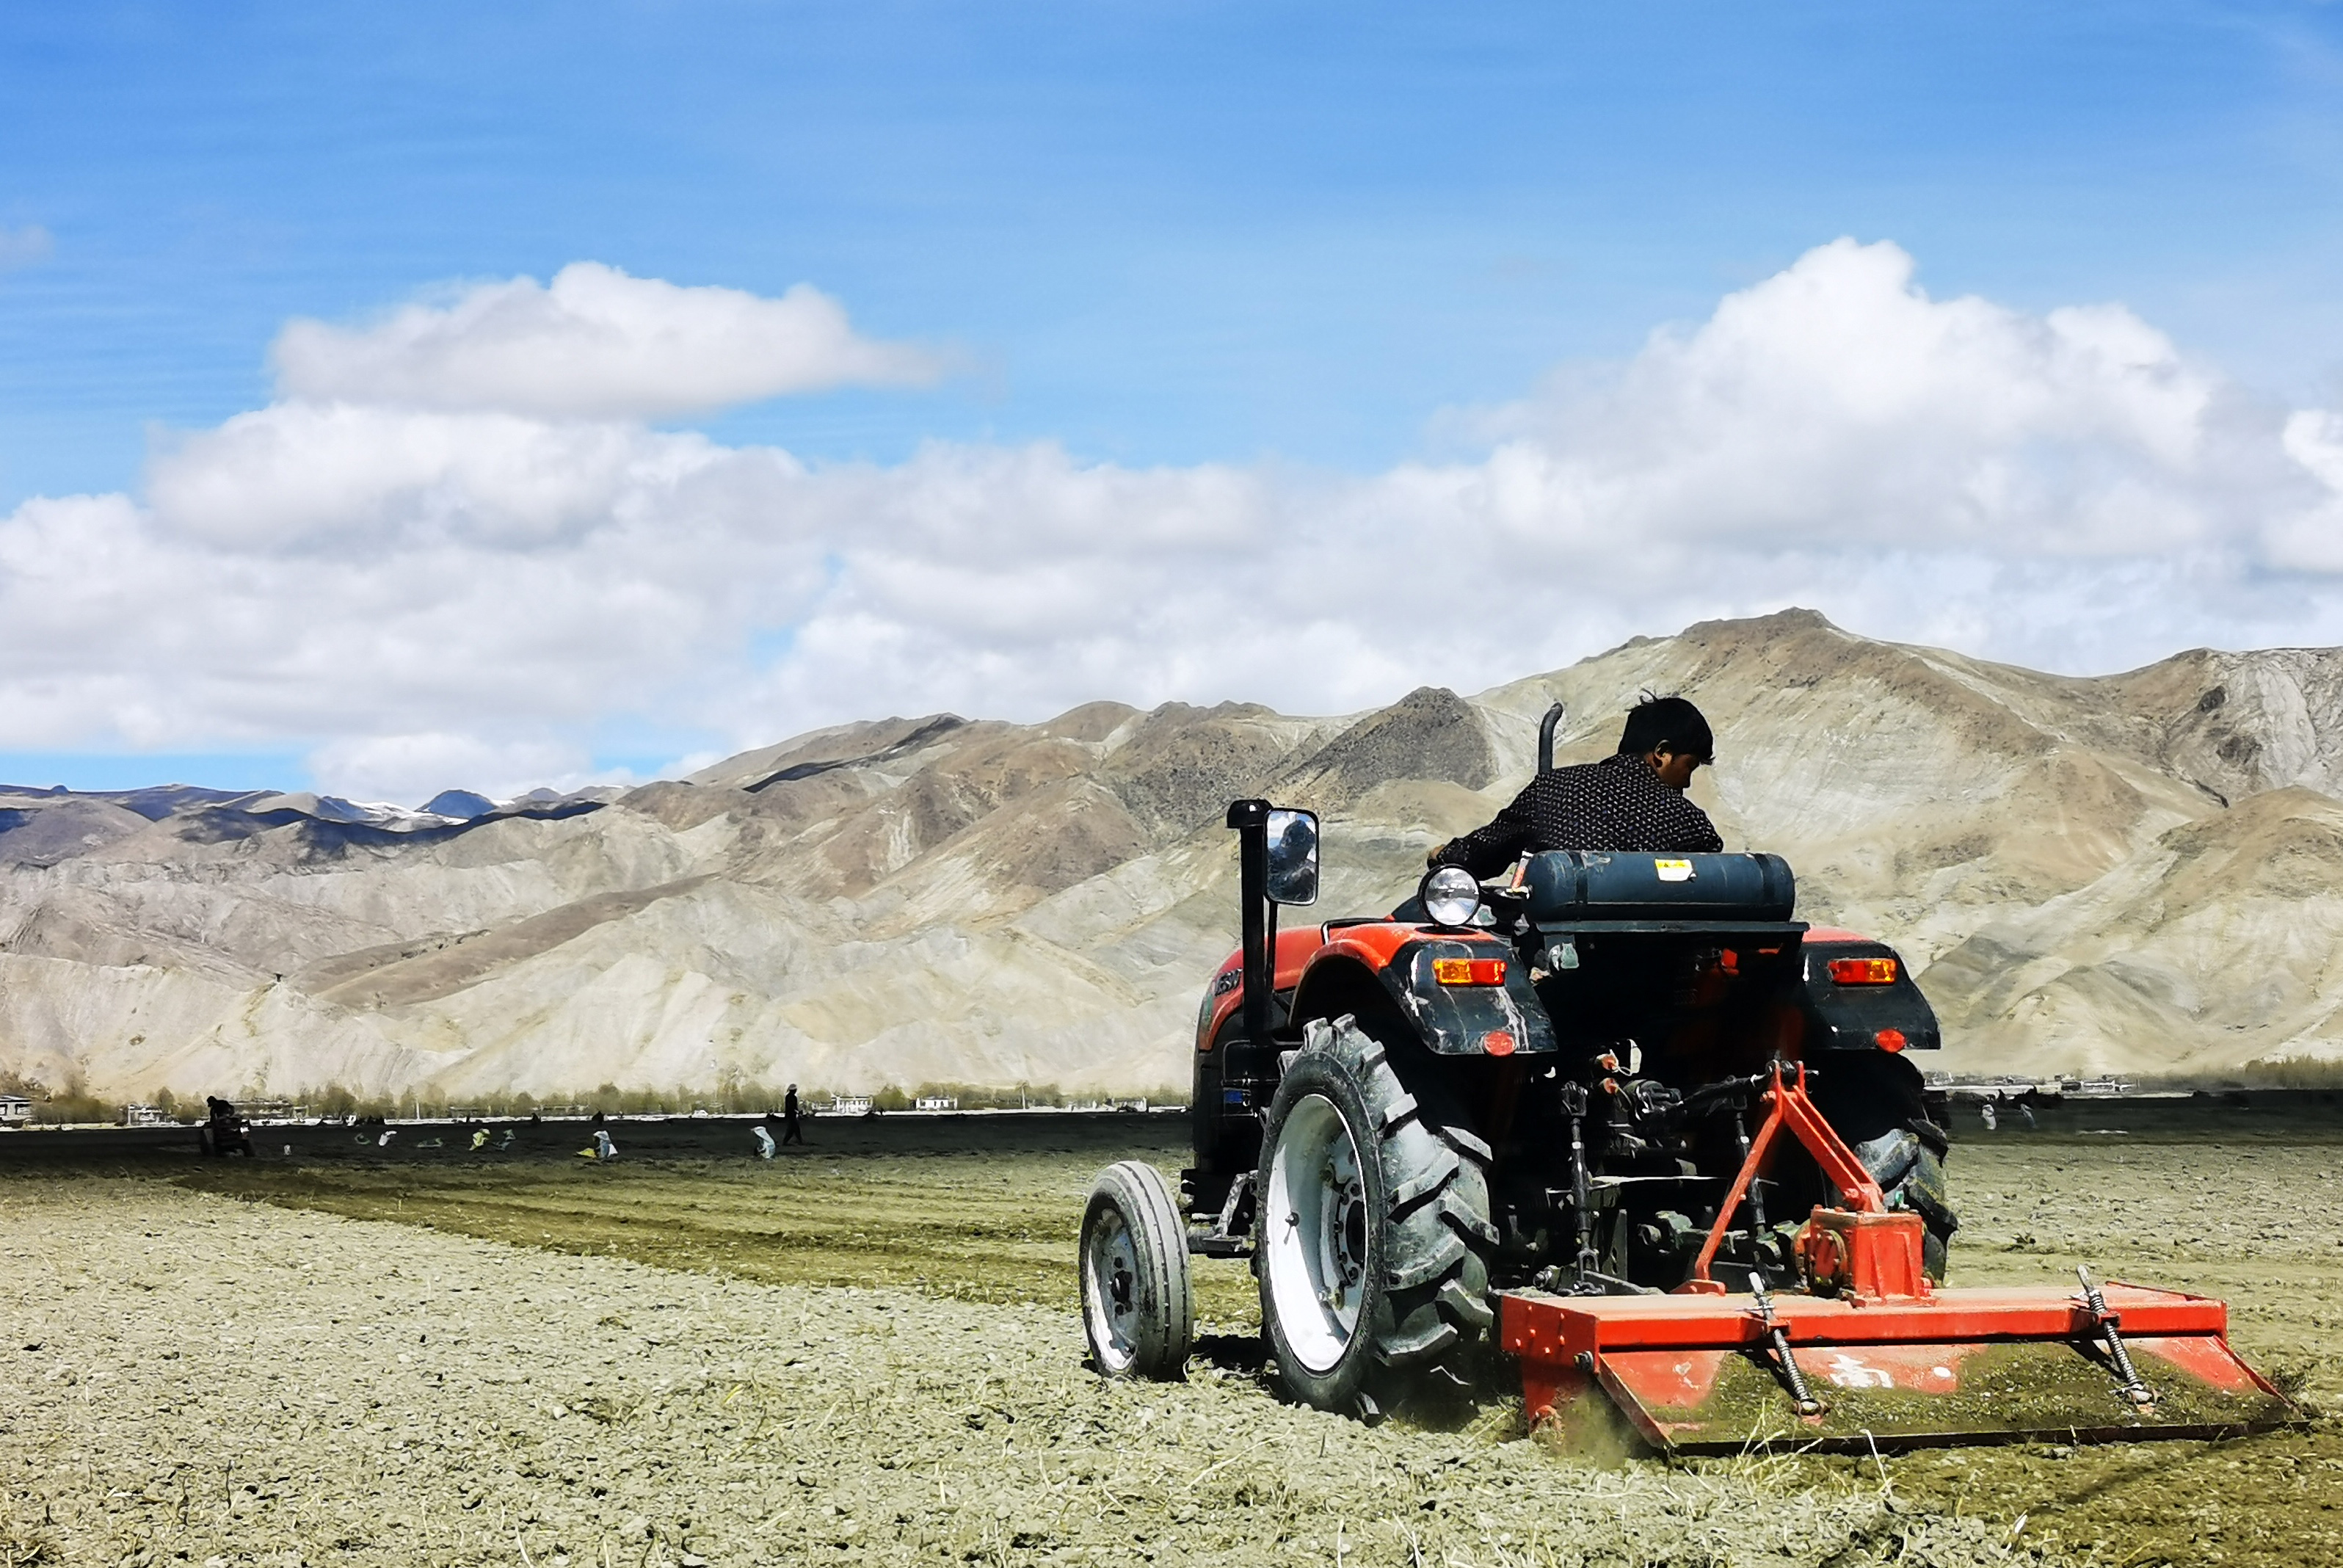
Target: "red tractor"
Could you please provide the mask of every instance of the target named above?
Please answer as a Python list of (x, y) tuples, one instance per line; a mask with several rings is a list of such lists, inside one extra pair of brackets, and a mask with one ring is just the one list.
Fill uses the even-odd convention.
[[(1536, 853), (1487, 885), (1458, 868), (1435, 869), (1392, 915), (1342, 918), (1279, 931), (1277, 911), (1316, 900), (1319, 828), (1313, 815), (1249, 799), (1228, 809), (1240, 840), (1243, 941), (1207, 985), (1194, 1038), (1193, 1160), (1177, 1202), (1153, 1166), (1128, 1161), (1104, 1172), (1086, 1211), (1081, 1250), (1085, 1323), (1095, 1364), (1108, 1375), (1179, 1377), (1192, 1345), (1191, 1254), (1251, 1259), (1275, 1380), (1297, 1401), (1371, 1418), (1428, 1381), (1467, 1382), (1478, 1346), (1521, 1354), (1536, 1416), (1598, 1384), (1654, 1445), (1689, 1447), (1722, 1430), (1716, 1402), (1735, 1357), (1780, 1391), (1788, 1418), (1830, 1428), (1840, 1388), (1902, 1387), (1875, 1352), (1845, 1351), (1849, 1306), (1898, 1303), (1894, 1337), (1949, 1390), (1973, 1335), (1944, 1316), (1946, 1251), (1957, 1227), (1946, 1184), (1946, 1135), (1911, 1055), (1940, 1047), (1936, 1017), (1892, 948), (1855, 933), (1796, 921), (1792, 869), (1772, 854)], [(2062, 1353), (2125, 1360), (2117, 1312), (2091, 1286), (2084, 1295), (2026, 1302), (2050, 1317), (1993, 1319), (1978, 1344), (2036, 1338), (2055, 1318)], [(2141, 1380), (2110, 1372), (2052, 1412), (2029, 1411), (2020, 1426), (2096, 1430), (2093, 1399)], [(1839, 1346), (1840, 1384), (1810, 1388), (1793, 1339)], [(2268, 1387), (2237, 1362), (2238, 1407), (2198, 1426), (2250, 1425)], [(1660, 1358), (1647, 1372), (1700, 1386), (1633, 1387), (1637, 1346)], [(2144, 1425), (2140, 1402), (2129, 1395), (2104, 1413), (2127, 1430)], [(2174, 1332), (2200, 1334), (2204, 1314), (2172, 1308)], [(2121, 1296), (2124, 1313), (2155, 1315), (2157, 1303)]]

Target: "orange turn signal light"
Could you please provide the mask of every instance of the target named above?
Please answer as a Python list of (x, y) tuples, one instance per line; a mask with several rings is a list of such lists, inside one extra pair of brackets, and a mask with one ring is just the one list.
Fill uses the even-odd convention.
[(1494, 986), (1503, 984), (1507, 962), (1502, 960), (1452, 958), (1435, 958), (1433, 961), (1433, 977), (1443, 986)]
[(1894, 983), (1897, 977), (1897, 960), (1892, 958), (1854, 958), (1831, 960), (1828, 966), (1832, 980), (1840, 985), (1882, 985)]

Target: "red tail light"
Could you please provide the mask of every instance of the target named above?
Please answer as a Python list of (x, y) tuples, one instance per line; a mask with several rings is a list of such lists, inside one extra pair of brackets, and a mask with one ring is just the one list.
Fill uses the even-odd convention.
[(1495, 986), (1503, 984), (1507, 962), (1502, 960), (1450, 958), (1435, 958), (1432, 963), (1436, 982), (1445, 986)]
[(1897, 978), (1898, 961), (1892, 958), (1854, 958), (1830, 960), (1828, 966), (1832, 980), (1840, 985), (1882, 985), (1894, 983)]
[(1875, 1036), (1875, 1043), (1881, 1050), (1891, 1052), (1900, 1052), (1906, 1047), (1907, 1040), (1902, 1031), (1893, 1029), (1879, 1030)]

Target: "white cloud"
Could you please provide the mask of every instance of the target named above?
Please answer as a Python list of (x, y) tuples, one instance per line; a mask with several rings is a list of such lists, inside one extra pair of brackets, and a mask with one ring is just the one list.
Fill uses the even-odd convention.
[(451, 409), (494, 409), (555, 418), (662, 418), (783, 395), (849, 386), (919, 386), (937, 379), (944, 364), (929, 350), (860, 337), (838, 301), (802, 283), (776, 299), (717, 286), (681, 286), (582, 261), (564, 267), (547, 287), (528, 276), (474, 287), (447, 305), (408, 305), (369, 327), (350, 328), (303, 318), (286, 327), (272, 350), (282, 393), (295, 397)]
[(49, 230), (36, 223), (12, 229), (0, 226), (0, 271), (12, 270), (35, 265), (47, 259), (54, 250), (54, 239)]
[(318, 776), (365, 787), (361, 799), (383, 799), (418, 806), (455, 781), (491, 799), (511, 799), (540, 786), (564, 790), (603, 780), (581, 745), (554, 738), (488, 739), (460, 733), (437, 732), (357, 737), (334, 740), (318, 749), (310, 760)]
[(839, 719), (938, 710), (1033, 718), (1095, 698), (1266, 700), (1295, 711), (1348, 711), (1432, 680), (1472, 689), (1697, 618), (1810, 603), (1855, 629), (2068, 670), (2127, 667), (2191, 644), (2343, 641), (2343, 416), (2264, 404), (2117, 306), (2026, 314), (1976, 298), (1931, 299), (1894, 246), (1827, 245), (1607, 371), (1574, 370), (1523, 402), (1473, 416), (1483, 440), (1472, 454), (1360, 477), (1219, 465), (1146, 469), (1083, 462), (1053, 447), (931, 446), (899, 466), (807, 467), (783, 453), (548, 412), (533, 381), (498, 407), (430, 407), (396, 384), (295, 397), (186, 439), (156, 459), (146, 495), (35, 500), (0, 523), (0, 747), (310, 745), (320, 787), (412, 801), (453, 784), (497, 791), (585, 776), (592, 735), (626, 724), (674, 735), (674, 748), (751, 745)]
[(2305, 507), (2272, 517), (2265, 528), (2266, 550), (2275, 565), (2317, 572), (2343, 574), (2343, 415), (2326, 410), (2299, 410), (2288, 417), (2282, 430), (2284, 452), (2323, 486), (2325, 494)]
[(2024, 553), (2124, 554), (2190, 547), (2237, 527), (2231, 498), (2242, 478), (2257, 500), (2287, 477), (2263, 416), (2210, 368), (2188, 362), (2165, 337), (2120, 307), (2067, 307), (2036, 318), (1972, 297), (1936, 302), (1912, 286), (1912, 259), (1895, 246), (1839, 241), (1810, 252), (1789, 269), (1724, 301), (1713, 317), (1691, 332), (1660, 331), (1620, 374), (1593, 385), (1565, 385), (1484, 422), (1503, 442), (1487, 470), (1493, 507), (1533, 534), (1564, 520), (1694, 539), (1794, 536), (1799, 542), (1935, 548), (2017, 544)]

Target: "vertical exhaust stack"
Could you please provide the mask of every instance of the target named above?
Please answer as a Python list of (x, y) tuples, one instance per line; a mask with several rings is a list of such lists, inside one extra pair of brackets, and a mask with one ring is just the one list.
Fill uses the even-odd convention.
[(1269, 897), (1267, 828), (1271, 805), (1266, 799), (1252, 799), (1231, 802), (1225, 825), (1240, 833), (1242, 972), (1242, 1015), (1247, 1040), (1258, 1048), (1271, 1040), (1271, 1002), (1274, 982), (1275, 907)]
[(1551, 771), (1554, 766), (1554, 738), (1557, 729), (1566, 717), (1566, 705), (1555, 701), (1545, 713), (1540, 723), (1538, 744), (1538, 769), (1541, 773)]

